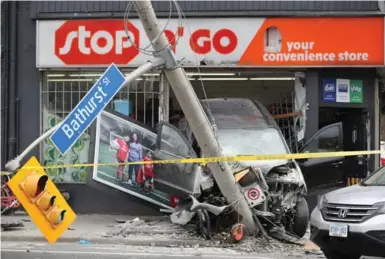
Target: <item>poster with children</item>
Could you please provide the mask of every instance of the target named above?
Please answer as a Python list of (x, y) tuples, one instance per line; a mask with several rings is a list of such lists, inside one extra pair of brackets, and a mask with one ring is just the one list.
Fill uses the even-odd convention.
[(156, 133), (111, 113), (104, 111), (97, 117), (94, 160), (95, 165), (93, 171), (93, 180), (130, 194), (163, 207), (170, 208), (170, 201), (169, 194), (160, 191), (155, 188), (154, 183), (156, 176), (153, 164), (126, 164), (127, 162), (148, 161), (152, 161), (152, 157), (156, 143)]

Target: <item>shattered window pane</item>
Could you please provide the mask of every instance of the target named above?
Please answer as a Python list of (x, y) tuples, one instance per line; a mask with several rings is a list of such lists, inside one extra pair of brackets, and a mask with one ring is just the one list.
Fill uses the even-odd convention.
[(257, 130), (246, 130), (242, 129), (234, 130), (220, 130), (218, 133), (218, 140), (222, 150), (223, 154), (227, 156), (244, 155), (278, 154), (287, 154), (288, 150), (280, 133), (277, 129), (273, 128), (267, 128), (269, 129)]
[(262, 113), (259, 110), (251, 100), (245, 99), (226, 99), (228, 100), (220, 99), (210, 99), (209, 102), (210, 111), (214, 114), (233, 115), (256, 117), (263, 117)]
[(160, 150), (180, 157), (187, 158), (189, 155), (189, 150), (190, 150), (189, 146), (178, 131), (171, 127), (167, 125), (163, 125), (162, 128), (161, 135), (161, 139)]
[(255, 104), (251, 100), (245, 99), (238, 99), (214, 99), (202, 101), (203, 104), (207, 107), (214, 119), (218, 129), (238, 129), (265, 128), (269, 127), (266, 120), (266, 115), (268, 114), (263, 114)]

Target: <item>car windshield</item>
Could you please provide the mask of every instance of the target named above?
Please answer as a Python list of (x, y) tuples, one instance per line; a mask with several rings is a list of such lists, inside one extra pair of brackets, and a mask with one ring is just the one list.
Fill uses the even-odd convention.
[(385, 167), (383, 167), (379, 169), (379, 170), (364, 181), (363, 180), (362, 185), (367, 186), (385, 186)]
[(288, 150), (278, 130), (274, 128), (266, 128), (262, 129), (234, 129), (218, 130), (218, 140), (222, 150), (223, 156), (250, 155), (275, 154), (287, 154)]

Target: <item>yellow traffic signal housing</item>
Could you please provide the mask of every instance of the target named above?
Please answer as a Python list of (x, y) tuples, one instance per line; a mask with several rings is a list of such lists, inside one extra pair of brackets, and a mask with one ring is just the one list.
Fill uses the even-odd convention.
[(48, 180), (48, 176), (39, 174), (39, 172), (35, 170), (31, 170), (28, 175), (19, 185), (20, 187), (23, 191), (30, 201), (34, 201), (44, 189), (47, 181)]
[(51, 195), (49, 192), (45, 192), (40, 195), (40, 196), (36, 201), (37, 205), (45, 212), (47, 212), (50, 208), (54, 206), (54, 201), (55, 203), (56, 196)]
[(76, 218), (76, 215), (66, 201), (44, 170), (36, 158), (37, 157), (32, 157), (17, 173), (9, 182), (9, 186), (24, 208), (46, 238), (49, 243), (54, 243), (73, 222)]
[(64, 218), (64, 216), (66, 212), (66, 210), (60, 209), (60, 208), (56, 206), (52, 208), (47, 215), (49, 221), (51, 225), (55, 226), (61, 222)]

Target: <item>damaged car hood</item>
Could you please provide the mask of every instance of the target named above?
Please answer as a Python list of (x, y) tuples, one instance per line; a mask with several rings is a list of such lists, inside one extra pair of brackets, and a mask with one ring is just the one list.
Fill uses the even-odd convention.
[(245, 161), (233, 162), (229, 162), (230, 167), (231, 167), (234, 172), (237, 172), (247, 167), (256, 167), (260, 169), (264, 176), (265, 175), (272, 169), (272, 168), (283, 165), (287, 164), (289, 162), (286, 160), (261, 160), (259, 161)]

